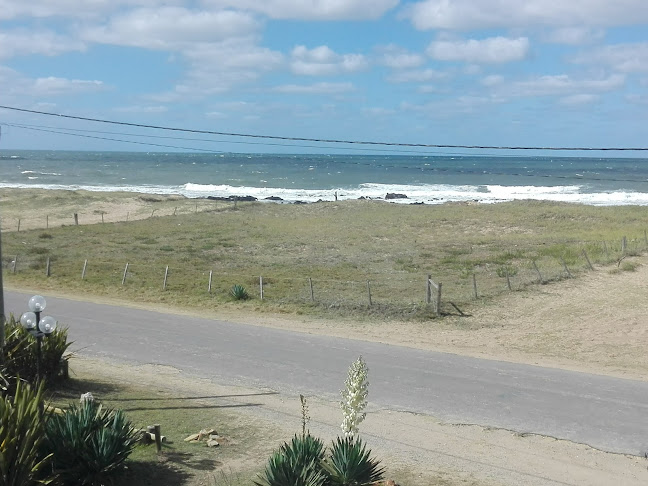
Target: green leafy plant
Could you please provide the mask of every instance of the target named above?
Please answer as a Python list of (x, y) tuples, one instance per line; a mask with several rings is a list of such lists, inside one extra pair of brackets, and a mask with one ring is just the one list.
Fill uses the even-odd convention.
[[(14, 389), (16, 377), (32, 383), (36, 380), (36, 368), (37, 352), (36, 339), (11, 315), (5, 325), (5, 360), (4, 364), (6, 375), (10, 382), (10, 389)], [(42, 376), (45, 381), (50, 381), (59, 375), (62, 367), (62, 360), (68, 359), (63, 356), (72, 343), (67, 341), (67, 329), (58, 327), (55, 331), (42, 340), (41, 369)]]
[(235, 300), (247, 300), (251, 297), (250, 296), (248, 292), (245, 288), (244, 286), (237, 284), (231, 288), (229, 293), (231, 297)]
[(510, 277), (516, 276), (518, 272), (518, 268), (516, 266), (506, 264), (508, 265), (501, 265), (496, 268), (496, 273), (498, 277), (506, 277), (507, 275)]
[(96, 401), (87, 400), (78, 405), (73, 405), (61, 415), (52, 415), (47, 424), (46, 433), (46, 444), (49, 451), (55, 452), (53, 466), (63, 484), (70, 485), (100, 485), (105, 483), (107, 477), (119, 469), (137, 444), (138, 436), (130, 421), (128, 421), (122, 411), (105, 408)]
[(333, 444), (329, 458), (321, 465), (329, 477), (329, 484), (337, 486), (363, 486), (375, 484), (383, 479), (384, 472), (384, 468), (380, 467), (380, 461), (371, 458), (371, 450), (367, 450), (361, 439), (350, 436), (349, 437), (339, 438)]
[(271, 455), (264, 471), (254, 483), (257, 486), (324, 486), (327, 480), (327, 476), (322, 468), (322, 463), (324, 459), (324, 444), (320, 439), (307, 434), (300, 436), (294, 436), (290, 443), (284, 443), (279, 450)]
[(15, 387), (14, 397), (4, 396), (0, 398), (0, 483), (4, 486), (29, 486), (39, 484), (47, 484), (51, 483), (51, 478), (46, 477), (44, 471), (51, 458), (51, 454), (41, 455), (40, 446), (44, 439), (44, 416), (42, 410), (42, 401), (43, 383), (36, 390), (24, 383), (18, 382)]
[(358, 431), (358, 425), (366, 418), (366, 413), (363, 411), (367, 404), (368, 387), (369, 383), (367, 379), (368, 373), (368, 368), (361, 355), (350, 367), (348, 371), (348, 376), (345, 382), (345, 389), (341, 391), (342, 399), (340, 403), (343, 415), (343, 420), (341, 427), (345, 436), (354, 436)]

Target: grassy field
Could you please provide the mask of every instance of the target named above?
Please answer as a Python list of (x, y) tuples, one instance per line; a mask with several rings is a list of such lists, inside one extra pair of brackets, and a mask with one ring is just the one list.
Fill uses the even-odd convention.
[[(513, 290), (556, 280), (588, 270), (583, 249), (593, 264), (622, 263), (621, 238), (627, 237), (626, 255), (646, 250), (646, 207), (598, 207), (529, 201), (491, 205), (449, 204), (436, 206), (391, 204), (366, 200), (293, 205), (258, 203), (237, 203), (158, 199), (139, 199), (139, 220), (60, 226), (17, 231), (3, 232), (3, 265), (8, 285), (82, 292), (140, 302), (164, 303), (169, 305), (207, 310), (225, 306), (242, 307), (247, 310), (338, 316), (366, 317), (377, 316), (400, 319), (432, 317), (433, 313), (425, 303), (426, 275), (443, 284), (443, 312), (454, 313), (457, 307), (468, 310), (475, 301), (475, 282), (479, 302), (508, 292), (507, 273)], [(98, 198), (83, 204), (101, 204), (101, 197), (65, 191), (43, 191), (50, 202), (56, 200), (56, 212), (70, 214), (86, 198)], [(2, 192), (4, 221), (14, 220), (30, 210), (22, 195)], [(235, 284), (244, 284), (253, 299), (234, 303), (227, 292)], [(119, 205), (120, 195), (106, 195), (104, 204)], [(259, 276), (263, 276), (264, 300), (260, 300)], [(50, 259), (51, 275), (45, 278), (46, 262)], [(169, 269), (166, 290), (162, 285), (167, 265)], [(121, 285), (126, 262), (129, 266), (125, 284)], [(212, 293), (207, 293), (210, 270), (212, 274)], [(88, 260), (85, 279), (81, 279), (84, 260)], [(12, 262), (18, 256), (15, 274)]]

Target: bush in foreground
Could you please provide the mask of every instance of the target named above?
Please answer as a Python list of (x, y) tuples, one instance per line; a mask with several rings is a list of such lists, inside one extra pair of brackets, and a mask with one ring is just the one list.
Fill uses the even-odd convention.
[(46, 432), (46, 446), (48, 451), (55, 452), (53, 463), (54, 470), (64, 485), (100, 485), (105, 483), (106, 478), (118, 470), (136, 446), (138, 438), (135, 430), (122, 411), (106, 408), (92, 400), (87, 400), (78, 405), (73, 405), (61, 415), (52, 415), (47, 423)]
[(38, 389), (34, 389), (27, 384), (19, 382), (15, 386), (14, 396), (3, 395), (0, 399), (0, 483), (4, 486), (29, 486), (39, 484), (48, 484), (52, 480), (45, 477), (45, 470), (51, 459), (51, 454), (41, 455), (41, 445), (44, 439), (44, 420), (42, 412), (42, 383)]

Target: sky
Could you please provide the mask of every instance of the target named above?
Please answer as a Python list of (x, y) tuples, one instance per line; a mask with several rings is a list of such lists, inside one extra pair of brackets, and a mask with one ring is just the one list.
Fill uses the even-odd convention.
[[(644, 0), (177, 0), (0, 0), (0, 106), (135, 123), (245, 134), (423, 144), (535, 146), (648, 147), (648, 1)], [(0, 149), (152, 150), (156, 147), (115, 141), (126, 139), (189, 148), (246, 152), (287, 152), (326, 151), (327, 144), (290, 143), (231, 137), (212, 137), (213, 141), (154, 139), (144, 135), (186, 136), (0, 109)], [(54, 133), (73, 129), (88, 130), (83, 137)], [(140, 133), (140, 138), (126, 137), (126, 133)]]

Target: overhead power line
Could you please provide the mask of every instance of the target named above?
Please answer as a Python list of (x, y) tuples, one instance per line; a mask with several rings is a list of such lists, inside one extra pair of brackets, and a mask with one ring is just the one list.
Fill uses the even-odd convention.
[(1, 105), (0, 108), (20, 112), (100, 123), (179, 132), (261, 139), (339, 144), (350, 144), (355, 145), (409, 147), (433, 148), (470, 149), (508, 150), (537, 150), (560, 151), (648, 151), (648, 147), (562, 147), (540, 146), (500, 146), (478, 145), (438, 144), (405, 143), (353, 140), (324, 139), (314, 138), (265, 135), (192, 129), (144, 124), (94, 118), (54, 113)]

